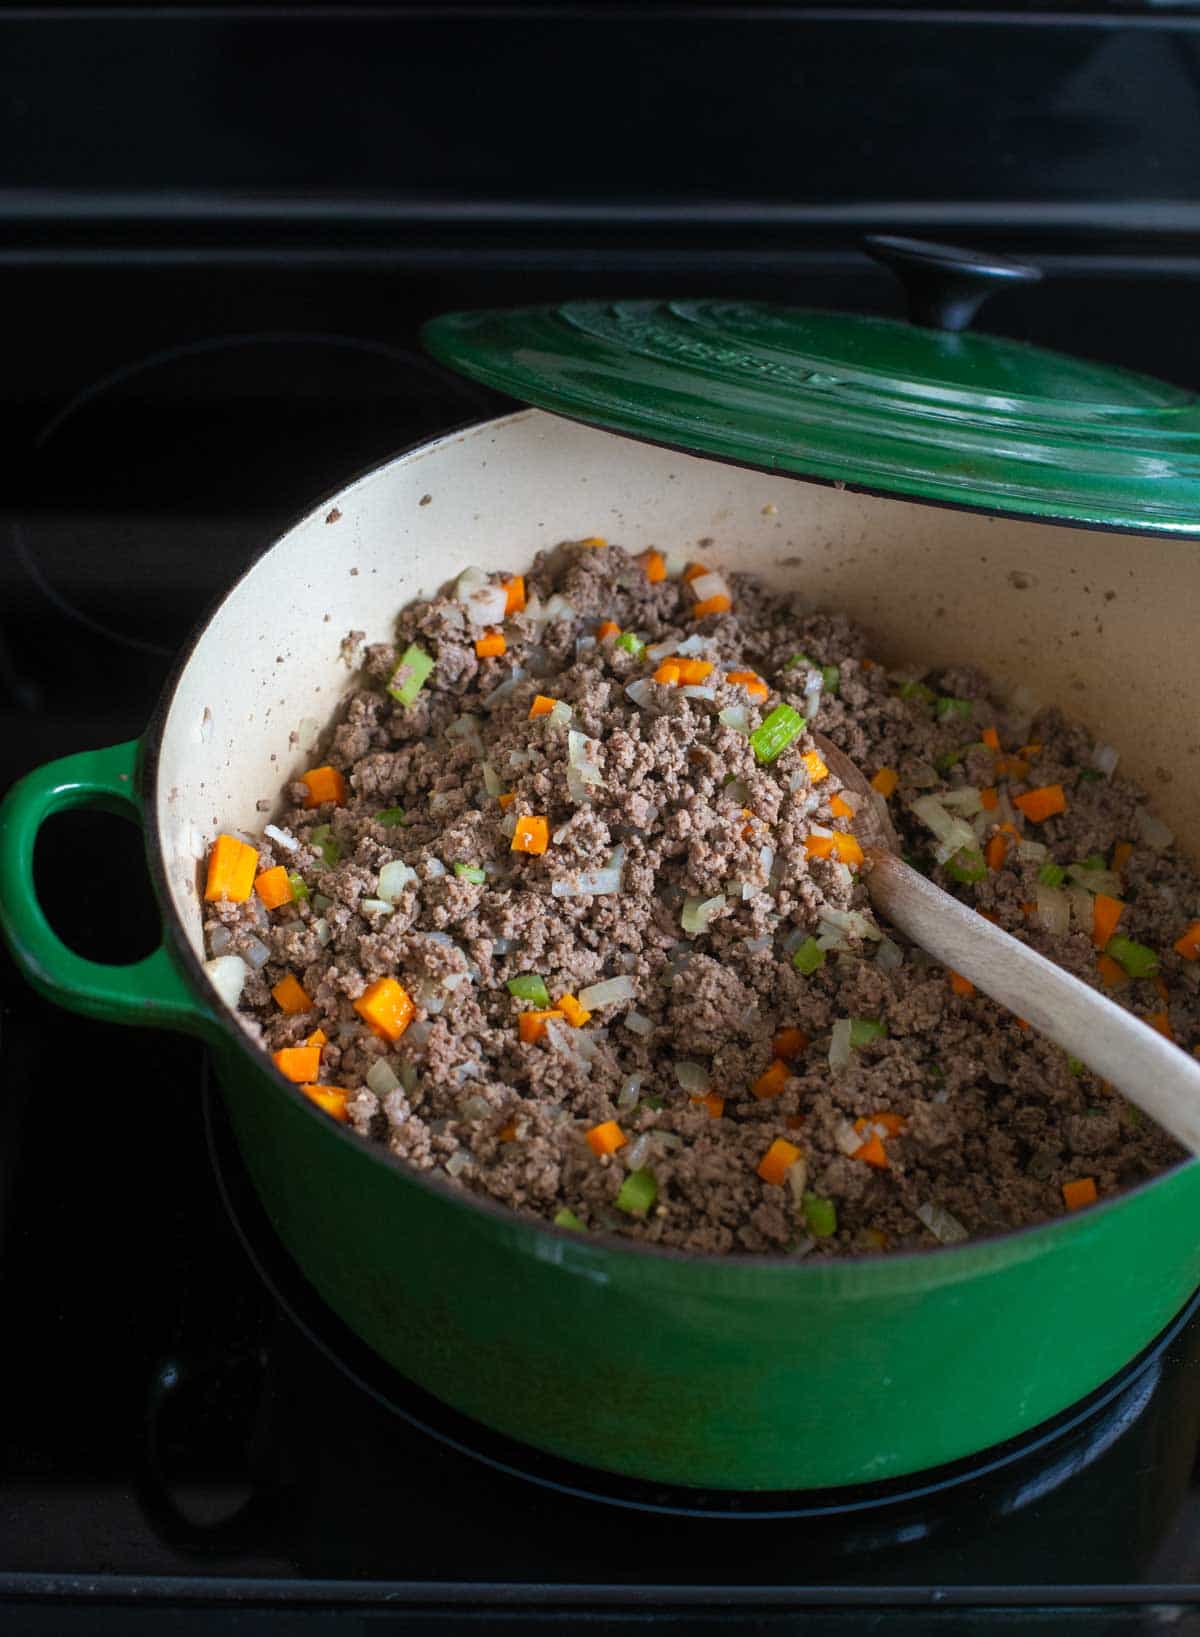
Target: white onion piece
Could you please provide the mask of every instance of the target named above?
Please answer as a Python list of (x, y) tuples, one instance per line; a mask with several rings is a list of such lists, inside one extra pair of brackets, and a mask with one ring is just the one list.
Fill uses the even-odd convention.
[(823, 679), (820, 672), (810, 671), (807, 675), (804, 700), (805, 706), (805, 717), (810, 723), (818, 714), (823, 687)]
[(842, 950), (848, 947), (845, 934), (840, 928), (832, 927), (822, 921), (816, 940), (817, 947), (822, 950)]
[(718, 721), (733, 730), (745, 734), (749, 734), (749, 713), (747, 707), (743, 705), (732, 705), (723, 708), (718, 714)]
[(454, 600), (464, 604), (472, 594), (487, 584), (487, 577), (483, 570), (477, 567), (471, 566), (461, 572), (456, 581), (454, 593)]
[(1139, 807), (1135, 814), (1135, 824), (1142, 839), (1154, 850), (1161, 851), (1171, 846), (1175, 838), (1173, 832), (1160, 820), (1143, 807)]
[(939, 796), (924, 796), (914, 799), (910, 806), (910, 811), (933, 832), (937, 840), (944, 840), (952, 833), (957, 822), (944, 806)]
[(635, 1010), (631, 1010), (625, 1016), (623, 1020), (625, 1027), (635, 1034), (645, 1037), (652, 1033), (654, 1025), (651, 1019)]
[(1092, 894), (1104, 894), (1119, 898), (1122, 891), (1122, 881), (1120, 876), (1114, 872), (1101, 869), (1091, 869), (1079, 864), (1073, 864), (1067, 867), (1067, 876), (1074, 883), (1083, 887)]
[(577, 997), (581, 1006), (587, 1011), (633, 999), (636, 995), (637, 987), (634, 978), (627, 976), (619, 976), (599, 982), (580, 990)]
[(598, 645), (594, 636), (584, 636), (576, 639), (575, 646), (575, 654), (577, 660), (585, 653), (593, 649)]
[(596, 742), (577, 730), (571, 729), (568, 734), (568, 762), (570, 767), (575, 769), (585, 784), (599, 785), (603, 777), (601, 769), (590, 749)]
[(499, 829), (504, 836), (511, 838), (515, 833), (518, 816), (514, 806), (509, 811), (505, 813), (499, 822)]
[(568, 765), (565, 778), (568, 794), (571, 800), (578, 804), (590, 803), (592, 786), (583, 778), (579, 768)]
[(711, 571), (696, 577), (689, 582), (692, 593), (697, 602), (702, 602), (719, 595), (732, 598), (732, 594), (728, 585), (719, 573)]
[(1090, 935), (1094, 928), (1094, 904), (1092, 896), (1081, 886), (1073, 885), (1065, 889), (1077, 929)]
[(670, 656), (690, 657), (701, 656), (709, 651), (711, 641), (697, 633), (693, 633), (683, 639), (668, 638), (652, 646), (647, 649), (647, 658), (656, 662)]
[(394, 912), (394, 902), (378, 898), (361, 898), (358, 907), (360, 912), (365, 915), (389, 915)]
[(507, 608), (507, 593), (503, 585), (488, 585), (471, 592), (465, 603), (468, 622), (474, 627), (480, 628), (496, 626), (503, 622)]
[(619, 868), (608, 867), (600, 869), (580, 872), (573, 877), (553, 880), (551, 888), (552, 896), (559, 898), (577, 897), (591, 895), (604, 895), (620, 893), (622, 889), (622, 873)]
[(228, 953), (232, 942), (232, 935), (228, 927), (219, 924), (214, 926), (209, 936), (209, 953), (213, 958)]
[(939, 800), (945, 808), (965, 818), (970, 818), (984, 810), (979, 788), (972, 786), (965, 786), (941, 794)]
[(954, 827), (944, 840), (938, 842), (933, 851), (937, 863), (944, 863), (965, 848), (974, 848), (976, 839), (973, 827), (964, 820), (954, 820)]
[(688, 560), (685, 555), (675, 552), (668, 552), (663, 555), (667, 579), (679, 579), (687, 569)]
[(482, 765), (482, 771), (485, 787), (488, 795), (495, 798), (504, 792), (504, 784), (490, 762), (485, 761)]
[(749, 954), (755, 955), (767, 952), (772, 948), (772, 938), (768, 935), (744, 939), (743, 946)]
[(263, 834), (270, 839), (277, 845), (288, 851), (296, 851), (299, 847), (299, 841), (275, 825), (265, 825)]
[(863, 1145), (864, 1138), (854, 1128), (853, 1124), (847, 1120), (842, 1120), (833, 1134), (835, 1144), (841, 1152), (849, 1157), (853, 1157)]
[(394, 904), (409, 884), (418, 882), (417, 872), (401, 861), (393, 861), (383, 866), (379, 874), (376, 891), (378, 898), (388, 904)]
[(1049, 849), (1044, 844), (1023, 838), (1017, 843), (1016, 852), (1017, 858), (1023, 862), (1039, 862), (1046, 858)]
[(447, 993), (442, 984), (431, 979), (423, 977), (417, 980), (413, 987), (413, 999), (431, 1015), (439, 1014), (444, 1007), (447, 997)]
[(1099, 744), (1094, 747), (1092, 753), (1092, 766), (1110, 779), (1119, 761), (1119, 753), (1113, 746), (1105, 744)]
[(886, 971), (893, 971), (899, 969), (903, 964), (903, 953), (899, 946), (891, 940), (881, 936), (880, 946), (876, 958), (876, 965)]
[(651, 1144), (651, 1136), (650, 1132), (645, 1132), (635, 1139), (622, 1156), (623, 1163), (632, 1171), (640, 1169), (648, 1157)]
[(634, 1074), (627, 1078), (620, 1089), (617, 1099), (617, 1106), (621, 1108), (630, 1108), (638, 1101), (641, 1083), (643, 1078), (642, 1074)]
[(448, 1175), (455, 1179), (466, 1168), (470, 1161), (470, 1157), (465, 1150), (459, 1149), (445, 1162), (445, 1169)]
[(701, 1064), (691, 1060), (676, 1060), (673, 1065), (676, 1080), (681, 1088), (690, 1095), (699, 1095), (707, 1092), (711, 1085), (711, 1075)]
[[(424, 866), (427, 877), (433, 879), (444, 877), (447, 873), (446, 865), (435, 856), (429, 855), (424, 862)], [(429, 934), (430, 938), (443, 937), (447, 943), (452, 941), (448, 936), (442, 935)]]
[(332, 934), (328, 922), (324, 917), (320, 917), (312, 923), (313, 930), (320, 947), (326, 947), (330, 941)]
[(793, 1206), (798, 1213), (803, 1213), (803, 1196), (807, 1186), (808, 1176), (807, 1160), (802, 1152), (788, 1168), (785, 1175), (792, 1196)]
[(1011, 825), (1016, 828), (1016, 816), (1006, 786), (1001, 788), (998, 794), (998, 801), (996, 809), (994, 809), (996, 823)]
[(461, 1084), (470, 1079), (479, 1077), (482, 1072), (481, 1065), (475, 1060), (471, 1059), (454, 1066), (452, 1073), (453, 1078)]
[(204, 969), (219, 997), (231, 1008), (237, 1008), (248, 971), (248, 967), (243, 959), (235, 955), (221, 955), (204, 963)]
[(917, 1207), (916, 1215), (934, 1236), (943, 1244), (949, 1244), (963, 1242), (969, 1238), (969, 1233), (960, 1221), (939, 1205), (927, 1202)]
[(883, 936), (878, 926), (862, 912), (855, 910), (846, 911), (827, 905), (820, 911), (820, 919), (857, 937), (875, 940), (880, 940)]
[(251, 935), (243, 945), (243, 958), (252, 969), (257, 972), (266, 964), (270, 957), (270, 951), (268, 945)]
[(513, 667), (511, 672), (504, 682), (500, 683), (482, 702), (482, 708), (486, 711), (491, 712), (500, 704), (511, 695), (520, 682), (525, 679), (527, 673), (524, 667), (518, 665)]
[(828, 1056), (830, 1068), (835, 1071), (839, 1071), (849, 1066), (851, 1051), (850, 1039), (851, 1023), (850, 1018), (842, 1018), (835, 1023), (832, 1030)]
[(683, 684), (678, 691), (685, 697), (700, 700), (716, 701), (716, 690), (711, 686), (699, 684)]
[[(420, 1048), (427, 1043), (432, 1033), (433, 1025), (426, 1020), (421, 1020), (410, 1025), (405, 1034), (405, 1044)], [(401, 1069), (401, 1077), (404, 1082), (406, 1065), (402, 1064)]]
[(572, 719), (572, 707), (564, 701), (557, 701), (548, 714), (548, 719), (551, 725), (558, 727), (568, 727)]
[(1035, 888), (1037, 922), (1044, 930), (1056, 936), (1065, 936), (1069, 930), (1071, 902), (1066, 892), (1039, 882)]
[(625, 693), (638, 708), (654, 714), (662, 714), (658, 691), (663, 685), (656, 683), (651, 679), (643, 677), (636, 680), (626, 686)]
[(681, 913), (680, 919), (683, 930), (691, 936), (695, 936), (704, 932), (717, 914), (725, 907), (726, 899), (724, 894), (718, 894), (706, 899), (696, 896), (686, 898)]
[(365, 1077), (367, 1087), (381, 1099), (400, 1086), (401, 1081), (383, 1057), (375, 1060)]

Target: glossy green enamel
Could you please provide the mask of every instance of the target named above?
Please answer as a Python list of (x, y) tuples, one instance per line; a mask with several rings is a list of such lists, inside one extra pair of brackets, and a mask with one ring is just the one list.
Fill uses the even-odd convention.
[(878, 318), (737, 302), (569, 302), (559, 306), (449, 314), (425, 326), (425, 346), (446, 364), (523, 401), (618, 432), (725, 460), (872, 490), (961, 506), (1149, 532), (1200, 535), (1200, 409), (1193, 394), (1147, 377), (975, 332), (952, 334)]

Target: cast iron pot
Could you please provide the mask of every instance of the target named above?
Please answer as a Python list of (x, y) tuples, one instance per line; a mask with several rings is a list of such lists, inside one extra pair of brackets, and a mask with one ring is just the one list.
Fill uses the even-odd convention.
[[(1160, 1332), (1200, 1282), (1200, 1167), (1190, 1161), (1115, 1199), (1044, 1226), (929, 1253), (829, 1262), (687, 1255), (566, 1232), (510, 1213), (369, 1147), (314, 1108), (224, 1012), (204, 977), (198, 878), (209, 840), (219, 828), (261, 825), (257, 803), (300, 769), (350, 676), (338, 653), (347, 630), (387, 640), (396, 610), (471, 564), (519, 569), (540, 546), (598, 532), (633, 549), (713, 538), (712, 558), (801, 591), (812, 605), (844, 609), (874, 635), (877, 656), (889, 665), (976, 662), (1066, 706), (1119, 748), (1124, 768), (1153, 785), (1184, 846), (1200, 847), (1194, 701), (1200, 693), (1200, 556), (1189, 542), (1059, 527), (856, 494), (683, 455), (529, 410), (421, 446), (362, 478), (293, 527), (236, 584), (185, 653), (143, 741), (63, 759), (25, 777), (0, 806), (0, 921), (28, 981), (66, 1007), (103, 1018), (189, 1030), (209, 1043), (242, 1155), (281, 1239), (329, 1306), (402, 1374), (486, 1425), (565, 1458), (648, 1480), (711, 1488), (800, 1489), (887, 1479), (964, 1456), (1033, 1427), (1102, 1383)], [(147, 864), (163, 915), (163, 946), (136, 966), (109, 967), (77, 957), (58, 940), (35, 901), (32, 865), (37, 828), (49, 813), (78, 805), (132, 811), (145, 827)]]

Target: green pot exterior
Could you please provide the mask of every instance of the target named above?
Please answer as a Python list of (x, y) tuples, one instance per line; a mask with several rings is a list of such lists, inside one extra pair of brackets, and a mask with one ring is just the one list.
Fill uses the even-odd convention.
[(136, 744), (64, 759), (22, 779), (0, 803), (0, 929), (30, 982), (67, 1007), (110, 1020), (190, 1029), (210, 1041), (241, 1152), (281, 1239), (322, 1298), (387, 1362), (453, 1407), (512, 1437), (577, 1462), (656, 1482), (741, 1490), (799, 1490), (889, 1479), (968, 1455), (1030, 1429), (1102, 1384), (1156, 1336), (1200, 1283), (1200, 1166), (1194, 1160), (1111, 1202), (1023, 1233), (920, 1255), (828, 1262), (684, 1257), (565, 1232), (476, 1201), (449, 1183), (420, 1177), (330, 1120), (280, 1077), (231, 1019), (211, 1005), (201, 967), (170, 920), (168, 943), (132, 968), (89, 962), (61, 945), (37, 905), (31, 868), (37, 828), (50, 811), (96, 805), (141, 817)]

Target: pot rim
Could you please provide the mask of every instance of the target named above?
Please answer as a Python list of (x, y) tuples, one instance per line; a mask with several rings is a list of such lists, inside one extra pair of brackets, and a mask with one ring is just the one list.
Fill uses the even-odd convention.
[[(238, 1049), (310, 1118), (322, 1122), (331, 1138), (351, 1145), (362, 1158), (382, 1166), (443, 1202), (476, 1211), (511, 1232), (544, 1235), (575, 1250), (735, 1271), (751, 1270), (770, 1278), (805, 1278), (840, 1270), (928, 1267), (931, 1257), (946, 1270), (945, 1284), (970, 1276), (963, 1263), (1039, 1236), (1052, 1237), (1113, 1212), (1197, 1162), (1193, 1155), (1090, 1208), (1080, 1216), (1069, 1215), (961, 1243), (892, 1253), (851, 1253), (832, 1261), (739, 1251), (726, 1253), (690, 1251), (624, 1239), (608, 1231), (578, 1233), (504, 1205), (417, 1168), (325, 1116), (243, 1032), (223, 1002), (212, 1007), (205, 1043), (217, 1032)], [(360, 482), (417, 454), (475, 433), (555, 412), (525, 406), (485, 421), (469, 421), (407, 446), (360, 471), (299, 513), (291, 524), (253, 553), (241, 572), (215, 596), (179, 649), (142, 736), (138, 770), (139, 793), (142, 797), (146, 859), (170, 954), (200, 996), (211, 987), (171, 900), (158, 825), (159, 751), (168, 716), (182, 677), (225, 601), (259, 563), (307, 518), (335, 504)], [(908, 497), (856, 490), (905, 505), (937, 504)], [(799, 475), (781, 473), (799, 484), (815, 481)], [(609, 438), (626, 435), (592, 427)], [(1021, 517), (1033, 527), (1043, 520)], [(633, 438), (659, 448), (654, 440)]]

